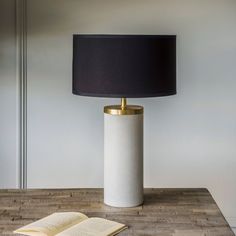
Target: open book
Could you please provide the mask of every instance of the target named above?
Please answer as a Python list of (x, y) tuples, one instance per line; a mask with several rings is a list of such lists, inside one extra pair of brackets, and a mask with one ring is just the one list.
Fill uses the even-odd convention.
[(127, 228), (124, 224), (122, 224), (112, 221), (100, 218), (89, 218), (85, 215), (81, 213), (77, 212), (63, 212), (59, 213), (54, 213), (48, 216), (37, 221), (22, 227), (14, 231), (14, 233), (33, 236), (82, 236), (102, 236), (115, 235)]

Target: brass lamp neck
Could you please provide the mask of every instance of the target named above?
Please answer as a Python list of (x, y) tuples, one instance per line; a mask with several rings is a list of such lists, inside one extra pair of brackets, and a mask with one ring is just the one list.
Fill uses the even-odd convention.
[(104, 113), (111, 115), (134, 115), (143, 114), (143, 108), (142, 106), (132, 105), (127, 105), (127, 99), (125, 98), (121, 98), (121, 104), (117, 105), (113, 105), (107, 106), (104, 107)]
[(126, 107), (127, 103), (127, 99), (122, 97), (121, 100), (121, 108), (123, 111)]

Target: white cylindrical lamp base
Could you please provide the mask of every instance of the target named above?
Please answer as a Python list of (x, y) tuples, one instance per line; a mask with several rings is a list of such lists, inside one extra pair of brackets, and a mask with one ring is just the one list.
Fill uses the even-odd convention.
[(104, 203), (111, 206), (118, 207), (133, 207), (142, 204), (143, 200), (143, 108), (139, 106), (128, 106), (128, 109), (136, 109), (139, 111), (133, 112), (129, 112), (122, 114), (111, 114), (108, 109), (104, 109)]

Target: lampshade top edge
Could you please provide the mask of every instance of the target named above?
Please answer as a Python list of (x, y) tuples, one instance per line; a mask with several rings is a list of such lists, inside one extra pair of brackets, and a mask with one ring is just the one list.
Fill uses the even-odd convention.
[(158, 35), (140, 34), (73, 34), (73, 37), (86, 38), (175, 38), (178, 36), (176, 35), (171, 35), (173, 34), (167, 35), (168, 34)]

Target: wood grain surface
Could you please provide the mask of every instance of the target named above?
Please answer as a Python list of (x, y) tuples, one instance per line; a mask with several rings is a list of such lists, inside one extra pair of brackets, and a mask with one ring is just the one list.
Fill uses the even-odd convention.
[(90, 217), (101, 217), (127, 224), (129, 228), (118, 235), (138, 235), (146, 236), (150, 235), (167, 236), (230, 236), (234, 235), (215, 202), (207, 189), (145, 189), (145, 199), (143, 205), (135, 208), (114, 208), (103, 204), (103, 189), (55, 189), (51, 190), (0, 190), (0, 235), (13, 235), (12, 231), (18, 228), (48, 215), (54, 212), (71, 211), (78, 211), (84, 213)]

